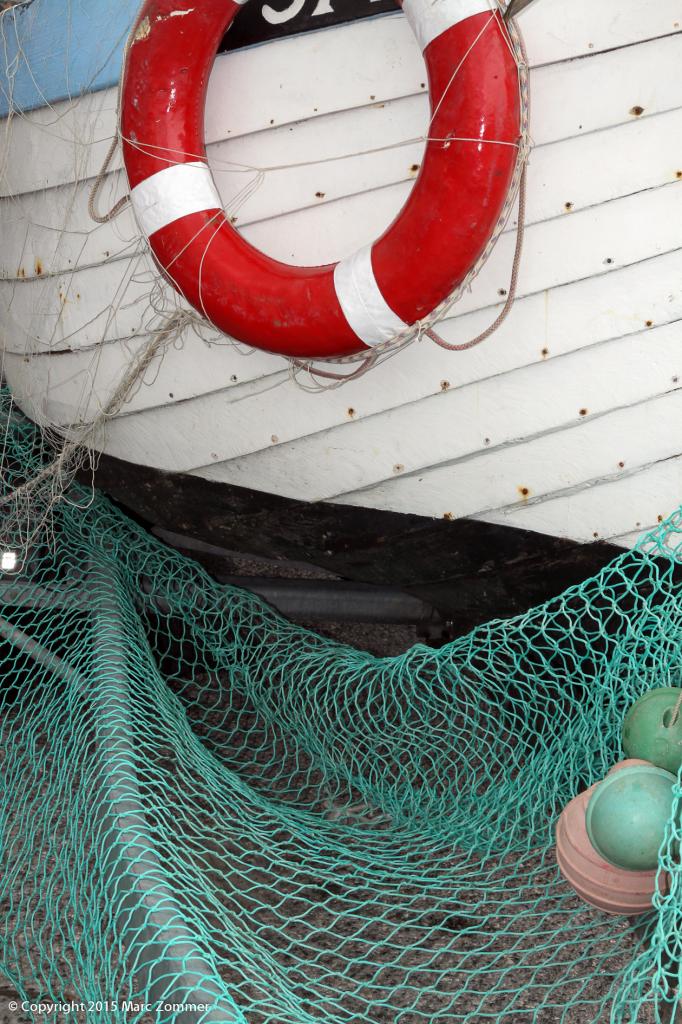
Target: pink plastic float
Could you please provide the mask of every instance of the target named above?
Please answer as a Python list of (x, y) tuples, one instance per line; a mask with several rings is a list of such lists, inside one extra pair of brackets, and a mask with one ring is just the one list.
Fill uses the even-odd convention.
[[(657, 871), (634, 871), (615, 867), (599, 856), (590, 843), (586, 830), (585, 819), (587, 804), (598, 782), (569, 802), (560, 815), (556, 829), (556, 858), (562, 875), (580, 897), (586, 902), (600, 910), (613, 914), (634, 916), (650, 910), (656, 886)], [(649, 763), (638, 759), (628, 759), (617, 764), (610, 770), (608, 775), (625, 767)], [(667, 890), (668, 876), (662, 873), (659, 882), (659, 889), (663, 893)]]

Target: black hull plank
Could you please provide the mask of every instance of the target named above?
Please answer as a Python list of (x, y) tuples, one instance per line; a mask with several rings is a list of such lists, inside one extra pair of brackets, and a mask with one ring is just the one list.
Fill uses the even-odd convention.
[(264, 557), (310, 563), (353, 581), (401, 587), (432, 604), (461, 631), (491, 618), (511, 616), (544, 601), (594, 574), (622, 550), (604, 543), (582, 545), (546, 535), (463, 519), (452, 521), (324, 503), (308, 503), (184, 474), (173, 474), (101, 456), (94, 484), (148, 525), (193, 537), (233, 551)]

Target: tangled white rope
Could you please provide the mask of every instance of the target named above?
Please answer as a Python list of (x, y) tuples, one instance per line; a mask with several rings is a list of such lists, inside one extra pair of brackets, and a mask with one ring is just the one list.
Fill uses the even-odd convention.
[[(99, 414), (81, 428), (75, 435), (65, 440), (57, 456), (37, 474), (4, 495), (0, 495), (0, 508), (30, 504), (40, 495), (44, 498), (44, 491), (49, 485), (51, 497), (47, 501), (48, 508), (58, 500), (80, 467), (82, 454), (90, 448), (99, 431), (109, 419), (116, 415), (131, 395), (136, 386), (144, 377), (153, 360), (167, 347), (172, 344), (194, 318), (194, 314), (184, 311), (176, 313), (154, 331), (148, 342), (134, 358)], [(7, 529), (9, 516), (2, 512), (3, 529)]]

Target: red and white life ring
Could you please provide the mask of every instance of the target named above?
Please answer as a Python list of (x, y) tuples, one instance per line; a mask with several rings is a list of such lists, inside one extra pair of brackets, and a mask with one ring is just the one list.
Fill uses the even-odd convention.
[(124, 157), (135, 215), (161, 269), (186, 300), (223, 332), (252, 346), (289, 356), (316, 358), (344, 357), (389, 342), (415, 322), (428, 316), (466, 276), (489, 240), (500, 215), (513, 176), (520, 130), (520, 109), (517, 65), (505, 27), (493, 0), (404, 0), (403, 8), (424, 55), (428, 73), (432, 115), (425, 154), (416, 184), (399, 215), (375, 243), (332, 265), (299, 268), (273, 260), (250, 245), (227, 220), (207, 162), (203, 130), (205, 98), (209, 76), (220, 41), (241, 6), (234, 0), (146, 0), (132, 34), (124, 71), (120, 125)]

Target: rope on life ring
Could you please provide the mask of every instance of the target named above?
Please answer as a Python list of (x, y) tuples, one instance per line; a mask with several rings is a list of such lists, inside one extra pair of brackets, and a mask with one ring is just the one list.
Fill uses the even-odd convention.
[(153, 0), (145, 0), (127, 48), (121, 96), (120, 132), (134, 213), (162, 272), (186, 300), (220, 331), (248, 345), (300, 360), (368, 358), (411, 339), (469, 276), (487, 250), (506, 210), (524, 154), (518, 52), (494, 0), (404, 0), (403, 8), (424, 55), (428, 73), (431, 114), (426, 149), (417, 181), (403, 209), (379, 239), (333, 265), (297, 268), (267, 257), (248, 243), (227, 219), (207, 161), (203, 129), (205, 96), (217, 47), (241, 5), (231, 0)]

